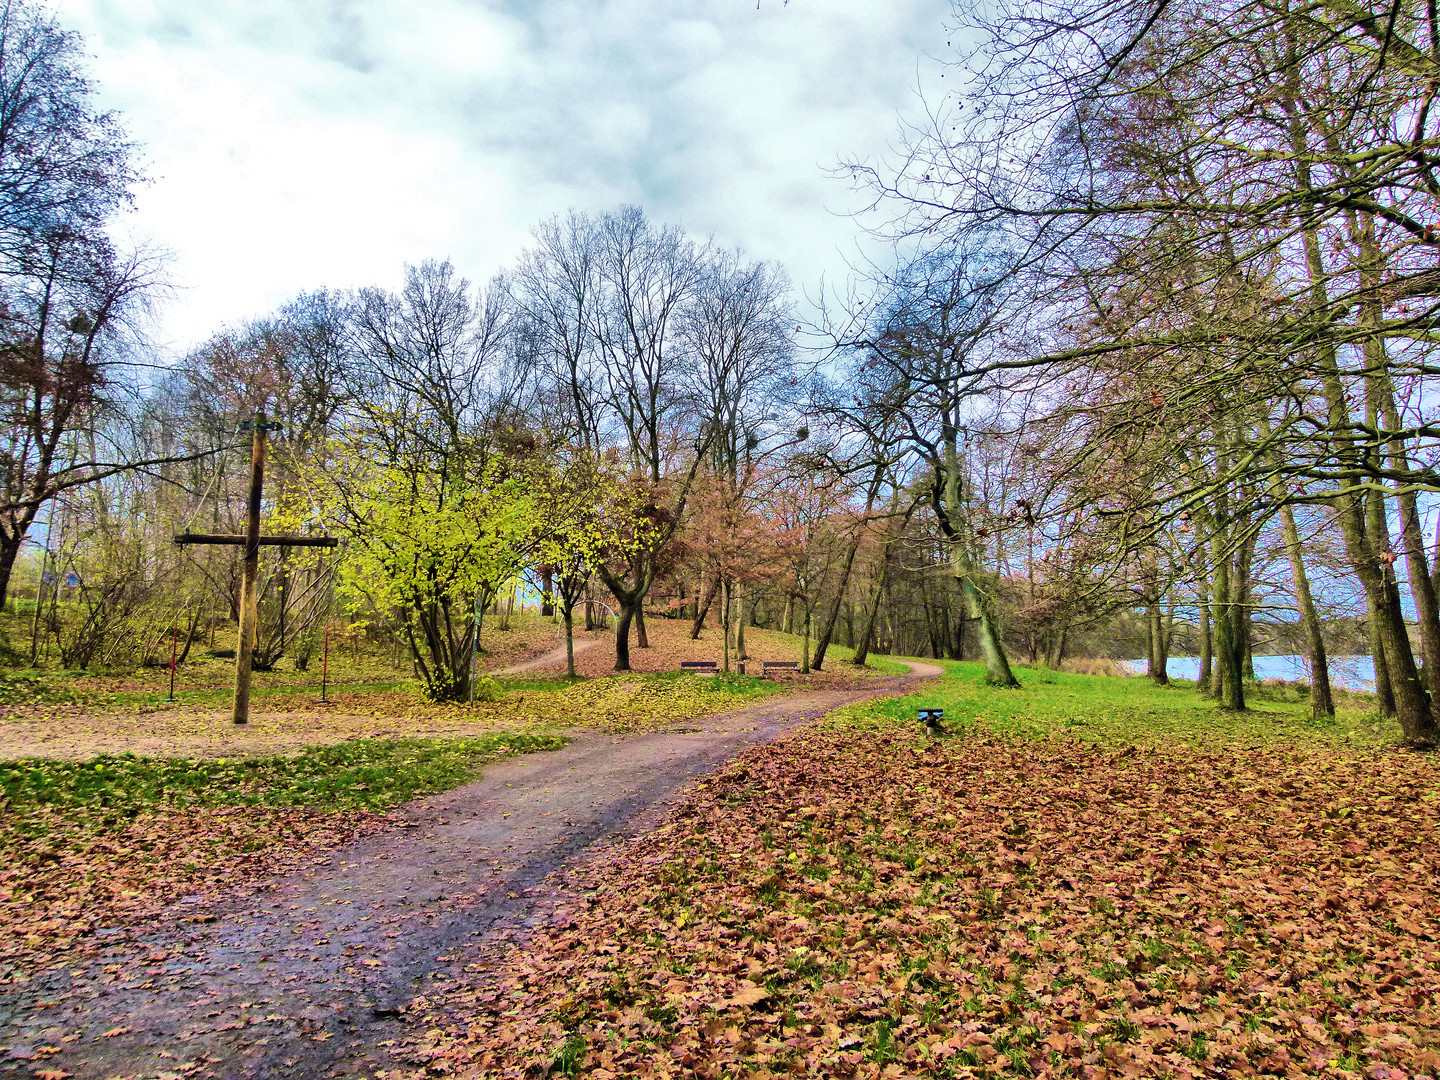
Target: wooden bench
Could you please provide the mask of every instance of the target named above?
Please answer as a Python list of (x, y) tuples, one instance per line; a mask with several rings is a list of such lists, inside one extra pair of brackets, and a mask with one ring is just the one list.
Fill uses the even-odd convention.
[(771, 670), (790, 671), (798, 671), (800, 664), (796, 661), (762, 661), (762, 678), (767, 676)]
[(683, 671), (689, 671), (714, 674), (717, 671), (718, 665), (716, 661), (681, 661), (680, 668)]

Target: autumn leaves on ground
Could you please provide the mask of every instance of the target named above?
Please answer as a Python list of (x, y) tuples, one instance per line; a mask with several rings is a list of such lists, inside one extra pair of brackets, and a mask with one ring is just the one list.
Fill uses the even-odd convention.
[[(477, 971), (475, 989), (427, 1005), (436, 1027), (420, 1047), (421, 1075), (757, 1076), (1310, 1076), (1415, 1078), (1440, 1074), (1440, 845), (1440, 761), (1374, 742), (1360, 723), (1314, 729), (1281, 689), (1238, 722), (1202, 705), (1190, 689), (1160, 690), (1140, 681), (1028, 672), (1033, 685), (1021, 692), (984, 689), (979, 666), (956, 664), (935, 691), (858, 710), (749, 754), (703, 784), (664, 828), (588, 869), (594, 892), (495, 972)], [(908, 718), (922, 701), (966, 718), (942, 740), (927, 740)], [(1077, 741), (1089, 717), (1102, 741)]]
[[(1021, 691), (986, 688), (978, 665), (950, 664), (941, 683), (912, 696), (853, 707), (740, 758), (701, 784), (663, 827), (579, 868), (592, 888), (508, 958), (476, 960), (467, 986), (410, 1007), (412, 1044), (389, 1075), (761, 1076), (1310, 1076), (1419, 1078), (1440, 1075), (1440, 893), (1440, 761), (1389, 745), (1361, 699), (1320, 727), (1294, 687), (1262, 690), (1248, 715), (1223, 714), (1186, 687), (1157, 688), (1146, 681), (1023, 670)], [(418, 794), (457, 785), (494, 757), (558, 746), (564, 729), (649, 730), (776, 690), (749, 680), (654, 674), (564, 684), (526, 674), (498, 700), (465, 709), (421, 706), (400, 686), (341, 683), (348, 707), (315, 711), (298, 690), (276, 692), (248, 752), (214, 741), (213, 708), (153, 712), (144, 686), (50, 687), (52, 698), (89, 694), (88, 703), (13, 705), (2, 725), (9, 739), (51, 732), (64, 760), (0, 764), (5, 790), (0, 888), (5, 978), (18, 981), (185, 895), (277, 873), (321, 849), (386, 824), (385, 811)], [(142, 737), (191, 746), (186, 757), (83, 756), (84, 738)], [(657, 649), (634, 654), (658, 669), (715, 646), (651, 624)], [(918, 704), (944, 706), (950, 730), (928, 740), (913, 721)], [(772, 659), (789, 639), (761, 635), (752, 653)], [(554, 646), (542, 629), (506, 663)], [(276, 755), (302, 738), (329, 744)], [(585, 654), (587, 666), (604, 662), (600, 644)]]
[[(0, 684), (0, 984), (18, 980), (127, 930), (179, 898), (277, 874), (324, 849), (386, 825), (385, 811), (419, 795), (453, 787), (499, 756), (559, 747), (572, 727), (624, 733), (673, 726), (784, 689), (798, 680), (692, 676), (675, 671), (681, 659), (712, 659), (717, 647), (710, 632), (692, 642), (686, 624), (664, 620), (651, 624), (652, 649), (632, 651), (637, 673), (569, 682), (539, 673), (498, 681), (494, 699), (465, 706), (428, 705), (372, 657), (332, 656), (339, 683), (327, 693), (331, 706), (318, 706), (318, 672), (279, 671), (258, 676), (257, 713), (245, 728), (235, 729), (225, 708), (230, 660), (186, 665), (177, 680), (178, 704), (166, 705), (168, 673), (154, 670), (130, 676), (14, 677)], [(555, 629), (548, 619), (518, 617), (512, 631), (492, 633), (488, 666), (496, 670), (555, 649)], [(785, 660), (795, 653), (796, 638), (752, 630), (756, 657)], [(862, 682), (878, 673), (838, 662), (849, 653), (841, 648), (834, 672), (806, 677), (804, 686)], [(613, 639), (597, 632), (580, 670), (598, 676), (614, 662)]]

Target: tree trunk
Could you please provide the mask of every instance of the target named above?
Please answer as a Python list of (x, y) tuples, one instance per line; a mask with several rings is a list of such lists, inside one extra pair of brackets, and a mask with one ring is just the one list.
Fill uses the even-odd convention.
[(0, 609), (8, 600), (8, 590), (14, 567), (24, 541), (23, 533), (17, 538), (8, 530), (0, 531)]
[(747, 601), (747, 589), (742, 585), (737, 594), (737, 610), (738, 624), (736, 634), (736, 660), (743, 662), (749, 659), (746, 647), (746, 627), (748, 622)]
[[(1407, 739), (1419, 742), (1433, 741), (1437, 733), (1429, 698), (1420, 680), (1403, 615), (1398, 586), (1394, 572), (1395, 556), (1390, 544), (1384, 500), (1378, 488), (1371, 488), (1365, 496), (1365, 512), (1362, 528), (1362, 560), (1365, 564), (1362, 581), (1371, 602), (1372, 620), (1379, 643), (1379, 652), (1384, 656), (1391, 706)], [(1378, 423), (1378, 410), (1372, 402), (1366, 416), (1372, 427)]]
[[(1401, 522), (1402, 540), (1424, 663), (1423, 673), (1428, 691), (1433, 695), (1440, 690), (1440, 610), (1428, 563), (1415, 492), (1403, 489), (1396, 496)], [(1381, 407), (1381, 415), (1390, 431), (1400, 430), (1401, 423), (1389, 378), (1376, 378)], [(1409, 471), (1408, 457), (1402, 441), (1394, 439), (1390, 451), (1391, 467), (1398, 472)]]
[(553, 617), (555, 613), (555, 607), (553, 599), (553, 569), (549, 566), (541, 566), (540, 571), (542, 590), (542, 600), (540, 614), (544, 617)]
[(968, 576), (960, 582), (972, 619), (976, 620), (980, 648), (987, 672), (987, 681), (992, 685), (1006, 687), (1016, 687), (1020, 685), (1011, 670), (999, 634), (997, 624), (988, 600)]
[(889, 554), (887, 545), (881, 550), (879, 571), (873, 596), (867, 610), (858, 643), (851, 663), (858, 667), (864, 667), (870, 650), (882, 596), (888, 575)]
[(1161, 611), (1153, 600), (1147, 600), (1146, 607), (1147, 634), (1148, 640), (1147, 675), (1155, 684), (1164, 686), (1169, 684), (1167, 669), (1168, 661), (1163, 641), (1164, 633)]
[(1065, 615), (1062, 619), (1057, 629), (1053, 632), (1047, 645), (1045, 666), (1051, 670), (1059, 670), (1064, 658), (1069, 621), (1069, 616)]
[(1335, 711), (1328, 671), (1328, 662), (1317, 610), (1313, 600), (1303, 559), (1301, 544), (1292, 506), (1286, 504), (1281, 507), (1282, 533), (1291, 569), (1292, 584), (1311, 670), (1312, 715), (1317, 719), (1334, 717)]
[(815, 670), (823, 670), (823, 663), (837, 623), (860, 540), (859, 532), (849, 546), (839, 579), (834, 600), (824, 620), (811, 663)]
[(643, 608), (644, 604), (644, 595), (643, 593), (636, 603), (634, 612), (637, 646), (642, 649), (649, 649), (649, 645)]
[(616, 658), (614, 670), (619, 671), (631, 671), (629, 653), (629, 633), (635, 610), (633, 604), (623, 603), (616, 624), (615, 638), (616, 644)]
[[(1429, 696), (1419, 676), (1406, 627), (1394, 567), (1396, 557), (1391, 547), (1378, 472), (1383, 448), (1378, 445), (1365, 451), (1366, 466), (1375, 471), (1374, 486), (1369, 492), (1365, 542), (1356, 550), (1366, 578), (1367, 596), (1373, 594), (1377, 603), (1378, 628), (1396, 714), (1407, 741), (1432, 745), (1440, 736)], [(1360, 228), (1355, 234), (1363, 253), (1359, 279), (1366, 296), (1360, 307), (1360, 320), (1376, 330), (1364, 343), (1367, 426), (1373, 431), (1379, 429), (1384, 374), (1387, 361), (1380, 329), (1383, 319), (1380, 296), (1375, 286), (1381, 256), (1375, 242), (1373, 217), (1364, 213), (1359, 215)]]
[(722, 636), (722, 672), (730, 673), (731, 635), (730, 587), (728, 580), (721, 583), (721, 598), (722, 608), (720, 617)]
[(1255, 542), (1253, 537), (1242, 546), (1237, 558), (1237, 568), (1240, 584), (1240, 603), (1236, 614), (1240, 628), (1237, 637), (1241, 653), (1241, 666), (1242, 676), (1251, 681), (1256, 681), (1253, 654), (1253, 633), (1254, 587), (1252, 571)]
[[(1367, 529), (1366, 517), (1353, 479), (1343, 479), (1338, 503), (1339, 519), (1348, 559), (1365, 590), (1370, 611), (1377, 681), (1377, 698), (1385, 705), (1381, 689), (1382, 663), (1390, 685), (1391, 704), (1408, 739), (1420, 742), (1434, 742), (1438, 732), (1428, 695), (1419, 681), (1398, 601), (1392, 610), (1380, 557), (1388, 553), (1388, 544), (1377, 549)], [(1318, 354), (1330, 428), (1338, 434), (1351, 431), (1352, 411), (1333, 350), (1322, 349)], [(1325, 305), (1328, 278), (1318, 230), (1312, 225), (1302, 230), (1312, 294), (1318, 305)], [(1362, 317), (1377, 328), (1381, 317), (1379, 291), (1373, 287), (1371, 267), (1361, 268), (1361, 289), (1369, 298), (1362, 307)], [(1383, 342), (1378, 333), (1364, 343), (1366, 367), (1374, 372), (1383, 369)], [(1335, 455), (1347, 466), (1357, 466), (1360, 456), (1353, 445), (1339, 437)], [(1311, 189), (1309, 160), (1302, 154), (1296, 156), (1297, 178), (1304, 190)], [(1309, 136), (1302, 119), (1292, 120), (1292, 142), (1303, 148)], [(1367, 417), (1373, 428), (1376, 417), (1375, 395), (1367, 392)]]
[(782, 620), (781, 632), (788, 634), (793, 633), (793, 619), (794, 603), (793, 598), (787, 597)]
[(811, 670), (809, 651), (811, 631), (811, 615), (812, 605), (809, 601), (804, 604), (804, 635), (801, 653), (801, 674), (809, 674)]
[(563, 606), (563, 616), (566, 644), (567, 668), (567, 675), (572, 681), (576, 676), (574, 658), (573, 633), (573, 605), (566, 602)]
[[(704, 622), (715, 599), (719, 586), (719, 577), (717, 574), (703, 593), (703, 600), (697, 599), (697, 607), (690, 635), (691, 640), (697, 640), (703, 628)], [(701, 595), (697, 591), (697, 597)]]
[(1199, 626), (1200, 671), (1198, 678), (1198, 688), (1202, 694), (1211, 695), (1212, 665), (1212, 630), (1210, 610), (1210, 584), (1208, 575), (1201, 575), (1198, 592)]
[(1214, 571), (1213, 584), (1213, 601), (1215, 609), (1215, 666), (1213, 690), (1222, 707), (1241, 711), (1246, 708), (1241, 667), (1241, 651), (1237, 640), (1236, 599), (1237, 585), (1231, 581), (1231, 557), (1224, 549), (1223, 539), (1218, 533), (1211, 538)]
[(1385, 651), (1378, 628), (1380, 619), (1378, 612), (1372, 608), (1367, 623), (1367, 628), (1370, 639), (1372, 659), (1375, 670), (1377, 709), (1381, 716), (1391, 718), (1396, 717), (1396, 707), (1388, 670), (1385, 659)]

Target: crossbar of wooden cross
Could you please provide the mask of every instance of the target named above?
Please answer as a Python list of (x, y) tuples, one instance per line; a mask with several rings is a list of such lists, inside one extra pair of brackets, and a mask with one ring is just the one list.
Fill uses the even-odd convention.
[(335, 548), (339, 542), (337, 538), (321, 536), (269, 536), (259, 533), (267, 433), (281, 426), (268, 422), (263, 412), (257, 412), (254, 419), (241, 424), (239, 429), (252, 431), (252, 454), (246, 530), (245, 535), (201, 534), (186, 532), (174, 536), (175, 543), (182, 545), (219, 545), (244, 547), (242, 585), (239, 609), (239, 637), (236, 653), (236, 682), (232, 715), (233, 723), (242, 725), (248, 722), (253, 654), (258, 620), (258, 555), (260, 546)]

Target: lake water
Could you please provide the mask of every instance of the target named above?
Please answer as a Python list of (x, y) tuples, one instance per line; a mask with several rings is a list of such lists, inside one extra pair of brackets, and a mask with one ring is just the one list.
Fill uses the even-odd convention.
[[(1329, 673), (1332, 686), (1341, 689), (1373, 692), (1375, 688), (1375, 675), (1373, 657), (1366, 655), (1329, 657)], [(1254, 656), (1255, 673), (1258, 679), (1281, 679), (1289, 681), (1310, 681), (1309, 668), (1305, 658), (1298, 655)], [(1170, 657), (1167, 666), (1167, 674), (1173, 679), (1198, 680), (1200, 665), (1199, 657)], [(1144, 675), (1146, 668), (1146, 660), (1126, 661), (1126, 666), (1136, 674)]]

